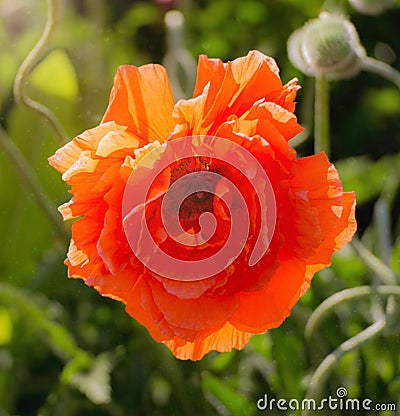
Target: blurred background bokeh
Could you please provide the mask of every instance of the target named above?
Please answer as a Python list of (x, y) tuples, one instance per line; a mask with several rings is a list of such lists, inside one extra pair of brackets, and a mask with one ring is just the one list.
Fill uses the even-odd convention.
[[(304, 327), (313, 310), (325, 299), (341, 289), (374, 284), (376, 277), (358, 257), (349, 245), (334, 257), (332, 266), (315, 276), (312, 286), (281, 327), (255, 337), (243, 351), (222, 354), (210, 353), (200, 362), (184, 362), (175, 359), (165, 347), (154, 342), (145, 330), (125, 313), (123, 305), (101, 296), (78, 280), (68, 279), (63, 263), (69, 241), (61, 237), (37, 203), (30, 188), (4, 150), (0, 147), (0, 415), (42, 416), (209, 415), (249, 415), (264, 414), (256, 408), (257, 400), (267, 394), (271, 398), (300, 399), (304, 397), (312, 373), (325, 356), (345, 340), (357, 334), (374, 321), (374, 303), (370, 298), (343, 304), (327, 316), (313, 340), (305, 340)], [(70, 137), (98, 124), (106, 108), (116, 68), (122, 64), (164, 63), (170, 72), (176, 97), (190, 97), (195, 75), (195, 64), (199, 53), (229, 61), (255, 48), (277, 59), (284, 83), (297, 76), (301, 85), (296, 112), (306, 131), (297, 149), (301, 157), (313, 153), (313, 110), (314, 80), (303, 75), (288, 60), (286, 42), (292, 32), (311, 18), (317, 17), (323, 6), (349, 14), (369, 55), (400, 69), (400, 1), (379, 16), (366, 16), (352, 9), (347, 1), (295, 0), (161, 0), (155, 1), (111, 0), (60, 0), (59, 20), (47, 51), (28, 78), (27, 94), (53, 111)], [(379, 258), (396, 272), (400, 274), (400, 94), (397, 87), (376, 75), (363, 72), (352, 80), (331, 82), (331, 158), (337, 166), (346, 190), (356, 190), (358, 235)], [(35, 173), (48, 200), (57, 206), (69, 199), (68, 189), (46, 160), (59, 147), (53, 131), (41, 117), (16, 103), (13, 97), (13, 83), (19, 66), (39, 38), (46, 21), (46, 2), (42, 0), (0, 0), (0, 126), (20, 150)], [(324, 396), (334, 395), (338, 386), (346, 387), (350, 398), (369, 398), (374, 402), (400, 404), (400, 326), (397, 320), (378, 338), (344, 357), (335, 367), (322, 391)], [(180, 15), (172, 18), (167, 29), (164, 16), (172, 9), (181, 11), (185, 19), (181, 33), (176, 33)], [(377, 206), (383, 201), (389, 234), (383, 235)], [(351, 414), (340, 410), (323, 413), (331, 415)], [(275, 409), (267, 414), (296, 414)], [(393, 415), (388, 411), (380, 411), (378, 415)]]

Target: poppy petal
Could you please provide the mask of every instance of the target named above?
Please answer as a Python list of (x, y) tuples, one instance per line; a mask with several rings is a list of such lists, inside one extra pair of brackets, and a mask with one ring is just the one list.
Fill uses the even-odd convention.
[(243, 117), (248, 120), (263, 120), (272, 123), (279, 132), (286, 140), (290, 140), (304, 129), (297, 123), (297, 118), (295, 115), (279, 105), (273, 102), (265, 102), (264, 100), (260, 100), (253, 105), (248, 112)]
[(140, 271), (132, 268), (127, 268), (117, 274), (118, 276), (103, 274), (93, 275), (84, 282), (88, 285), (93, 286), (103, 295), (122, 302), (126, 304), (133, 287), (138, 279), (138, 275), (140, 275)]
[[(173, 326), (190, 331), (202, 331), (212, 329), (217, 329), (223, 325), (233, 313), (237, 306), (237, 300), (233, 297), (219, 297), (218, 300), (210, 296), (203, 296), (198, 299), (185, 299), (179, 298), (165, 291), (159, 282), (154, 279), (149, 279), (148, 283), (151, 290), (152, 296), (157, 307), (162, 313), (168, 323)], [(167, 307), (174, 303), (174, 308)]]
[(126, 139), (125, 127), (122, 127), (113, 122), (108, 122), (86, 131), (76, 137), (70, 142), (65, 145), (61, 148), (57, 150), (55, 154), (48, 159), (50, 165), (56, 169), (61, 173), (65, 173), (79, 158), (84, 151), (95, 152), (97, 149), (102, 139), (110, 133), (114, 134), (119, 133)]
[(239, 298), (239, 306), (234, 316), (230, 318), (229, 322), (237, 328), (242, 331), (254, 333), (262, 333), (269, 329), (277, 327), (289, 316), (291, 307), (297, 301), (301, 294), (301, 286), (305, 278), (306, 265), (303, 261), (295, 259), (284, 259), (280, 264), (276, 271), (262, 290), (254, 292), (241, 292)]
[(102, 123), (113, 121), (122, 126), (126, 126), (128, 131), (141, 138), (144, 144), (158, 140), (162, 142), (166, 140), (169, 134), (173, 129), (175, 124), (172, 118), (172, 113), (174, 101), (171, 89), (165, 69), (159, 65), (150, 64), (138, 68), (138, 67), (127, 65), (119, 67), (114, 80), (114, 86), (110, 98), (110, 103), (103, 118)]
[(97, 245), (98, 253), (103, 260), (111, 274), (115, 275), (119, 273), (124, 267), (130, 263), (130, 260), (133, 255), (122, 226), (122, 210), (121, 210), (123, 195), (126, 184), (116, 174), (113, 186), (104, 196), (104, 201), (108, 204), (108, 208), (105, 214), (104, 219), (103, 227), (98, 240)]
[(175, 339), (166, 341), (163, 342), (172, 352), (177, 358), (184, 360), (190, 359), (194, 361), (202, 359), (204, 355), (213, 350), (221, 352), (226, 352), (230, 351), (234, 348), (240, 350), (248, 343), (253, 334), (241, 331), (237, 329), (228, 322), (227, 321), (222, 328), (203, 339), (193, 342), (187, 342), (182, 345), (176, 343)]

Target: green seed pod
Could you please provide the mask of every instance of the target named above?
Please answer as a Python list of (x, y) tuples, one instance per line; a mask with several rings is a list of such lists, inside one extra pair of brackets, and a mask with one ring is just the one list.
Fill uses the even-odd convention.
[(377, 15), (387, 10), (394, 4), (395, 0), (349, 0), (349, 2), (353, 8), (361, 13), (369, 15)]
[(361, 46), (358, 35), (352, 23), (343, 16), (324, 12), (318, 18), (311, 20), (291, 35), (288, 41), (288, 55), (293, 64), (304, 73), (310, 76), (315, 76), (323, 74), (329, 79), (341, 79), (350, 78), (358, 73), (361, 69), (360, 61), (366, 56), (363, 46)]

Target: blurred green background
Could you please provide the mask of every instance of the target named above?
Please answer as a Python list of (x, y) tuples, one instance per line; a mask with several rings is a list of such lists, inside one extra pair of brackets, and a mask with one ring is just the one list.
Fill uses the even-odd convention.
[[(304, 326), (313, 310), (326, 298), (339, 290), (355, 286), (376, 284), (376, 277), (348, 246), (334, 257), (332, 267), (321, 272), (314, 278), (312, 286), (281, 327), (255, 337), (243, 351), (222, 354), (210, 353), (200, 362), (183, 362), (175, 359), (165, 347), (154, 342), (143, 328), (127, 315), (122, 304), (101, 296), (80, 281), (67, 278), (64, 260), (69, 242), (61, 238), (38, 206), (4, 151), (0, 147), (0, 415), (46, 416), (105, 415), (218, 415), (297, 414), (276, 410), (261, 412), (256, 407), (257, 400), (267, 394), (269, 398), (302, 399), (310, 377), (322, 359), (342, 342), (358, 333), (374, 321), (376, 302), (366, 299), (341, 305), (328, 315), (312, 341), (304, 339)], [(314, 80), (301, 75), (287, 59), (286, 42), (291, 33), (311, 18), (316, 18), (323, 5), (321, 0), (185, 0), (179, 1), (61, 0), (59, 20), (47, 54), (32, 72), (27, 89), (29, 95), (53, 110), (70, 137), (98, 124), (106, 108), (114, 74), (118, 65), (163, 62), (168, 51), (168, 35), (164, 22), (165, 13), (172, 8), (183, 11), (186, 22), (182, 41), (188, 53), (184, 61), (191, 66), (201, 53), (227, 60), (246, 54), (250, 49), (257, 49), (276, 58), (284, 83), (297, 76), (303, 88), (298, 95), (297, 115), (309, 134), (297, 149), (301, 157), (313, 152), (312, 132)], [(340, 173), (346, 190), (356, 190), (359, 237), (385, 263), (400, 274), (400, 93), (396, 87), (375, 75), (362, 73), (350, 81), (336, 81), (331, 84), (331, 123), (332, 157)], [(49, 125), (36, 114), (15, 104), (12, 92), (13, 82), (19, 66), (40, 36), (46, 20), (46, 2), (37, 0), (0, 0), (0, 124), (28, 160), (50, 201), (57, 206), (70, 198), (65, 185), (46, 160), (59, 146)], [(398, 313), (392, 325), (378, 339), (343, 357), (322, 389), (324, 397), (334, 396), (337, 388), (343, 385), (351, 398), (369, 398), (374, 402), (400, 404), (400, 328)], [(357, 28), (368, 54), (400, 68), (400, 3), (378, 17), (365, 16), (351, 9), (347, 1), (327, 1), (324, 6), (347, 12)], [(181, 94), (190, 96), (191, 74), (174, 73), (182, 81)], [(384, 206), (386, 227), (382, 234), (382, 216), (377, 208)], [(351, 414), (347, 412), (326, 410), (327, 415)], [(375, 414), (390, 415), (394, 412), (382, 411)]]

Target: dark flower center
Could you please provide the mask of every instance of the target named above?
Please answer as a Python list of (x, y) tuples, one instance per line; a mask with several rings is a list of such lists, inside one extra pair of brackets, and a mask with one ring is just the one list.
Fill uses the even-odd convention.
[(217, 169), (213, 169), (209, 163), (204, 157), (193, 157), (180, 160), (171, 168), (170, 190), (173, 192), (168, 192), (168, 203), (171, 209), (179, 210), (179, 218), (184, 228), (197, 228), (194, 223), (198, 223), (198, 218), (205, 212), (213, 212), (215, 186), (220, 176), (214, 174)]

